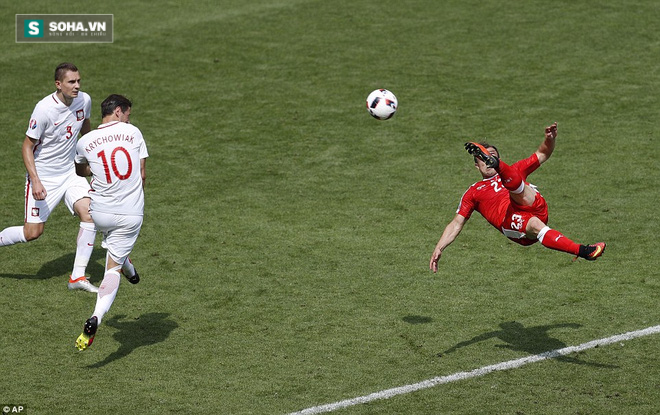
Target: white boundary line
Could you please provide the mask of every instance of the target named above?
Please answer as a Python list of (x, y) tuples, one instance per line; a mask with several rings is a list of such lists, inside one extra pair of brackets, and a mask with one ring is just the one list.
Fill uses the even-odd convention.
[(363, 396), (305, 409), (289, 415), (304, 415), (324, 413), (377, 400), (388, 399), (395, 396), (410, 393), (444, 384), (466, 379), (482, 376), (495, 371), (502, 371), (517, 368), (527, 364), (554, 358), (581, 351), (649, 335), (660, 333), (660, 325), (658, 325), (605, 338), (591, 341), (577, 346), (571, 346), (531, 356), (483, 367), (467, 372), (460, 372), (447, 376), (437, 377), (413, 384), (388, 389)]

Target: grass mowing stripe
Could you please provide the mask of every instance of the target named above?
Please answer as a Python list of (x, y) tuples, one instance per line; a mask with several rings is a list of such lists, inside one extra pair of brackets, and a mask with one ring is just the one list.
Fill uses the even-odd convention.
[(309, 408), (289, 414), (293, 415), (304, 415), (324, 413), (377, 400), (388, 399), (395, 396), (414, 392), (419, 390), (426, 389), (439, 385), (472, 378), (482, 376), (495, 371), (501, 371), (518, 368), (524, 365), (558, 357), (618, 342), (660, 333), (660, 325), (650, 327), (584, 343), (576, 346), (570, 346), (522, 358), (483, 367), (467, 372), (459, 372), (451, 375), (433, 378), (417, 383), (384, 390), (367, 395), (337, 402)]

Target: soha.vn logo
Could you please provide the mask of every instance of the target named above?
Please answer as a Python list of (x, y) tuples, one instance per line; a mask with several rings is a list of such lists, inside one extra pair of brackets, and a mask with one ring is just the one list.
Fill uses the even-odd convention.
[(44, 37), (44, 20), (24, 20), (24, 36), (27, 38), (39, 38)]

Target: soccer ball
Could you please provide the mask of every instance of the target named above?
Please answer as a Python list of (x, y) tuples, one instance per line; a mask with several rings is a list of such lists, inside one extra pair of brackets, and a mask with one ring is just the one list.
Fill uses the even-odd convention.
[(371, 92), (366, 99), (366, 107), (370, 114), (375, 118), (381, 120), (386, 120), (392, 117), (395, 113), (397, 109), (398, 103), (396, 96), (390, 91), (386, 89), (378, 89)]

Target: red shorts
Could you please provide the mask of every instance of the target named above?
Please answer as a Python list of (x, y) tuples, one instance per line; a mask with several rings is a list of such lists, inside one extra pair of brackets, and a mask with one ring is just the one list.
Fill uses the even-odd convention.
[(540, 193), (537, 193), (534, 203), (530, 206), (524, 206), (511, 202), (506, 212), (505, 217), (500, 227), (501, 232), (511, 240), (521, 245), (527, 246), (536, 243), (538, 239), (530, 239), (526, 237), (525, 230), (531, 217), (536, 217), (544, 223), (548, 222), (548, 212), (547, 203)]

